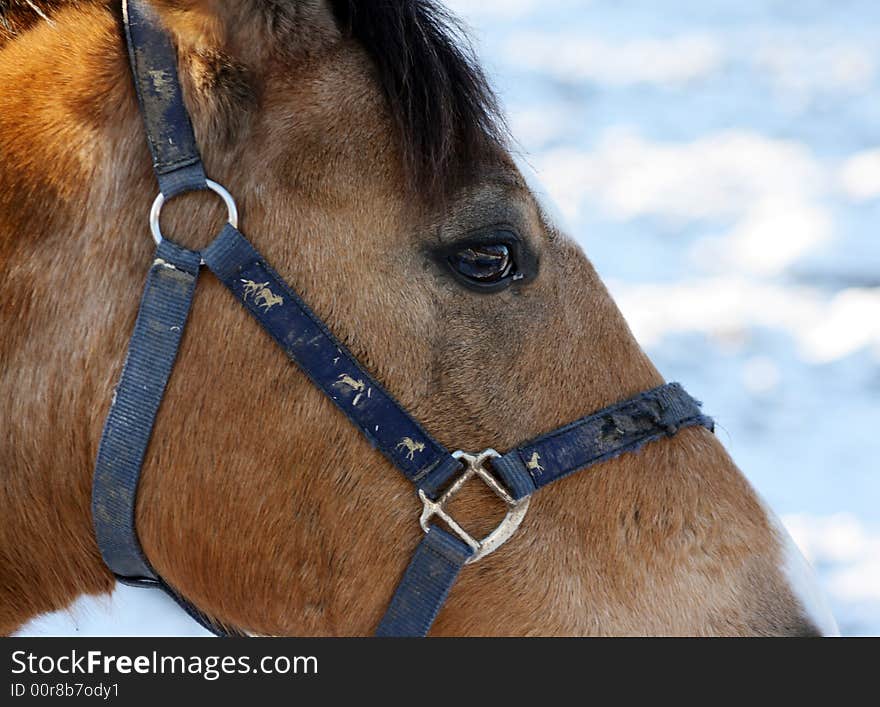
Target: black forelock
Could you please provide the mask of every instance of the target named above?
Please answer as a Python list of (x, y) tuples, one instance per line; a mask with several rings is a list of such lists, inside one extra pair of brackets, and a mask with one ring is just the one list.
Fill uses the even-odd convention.
[(412, 183), (422, 194), (431, 197), (444, 196), (453, 188), (471, 179), (487, 151), (505, 143), (506, 130), (496, 98), (459, 23), (435, 0), (330, 0), (342, 31), (357, 40), (365, 49), (375, 64), (397, 130), (406, 169)]

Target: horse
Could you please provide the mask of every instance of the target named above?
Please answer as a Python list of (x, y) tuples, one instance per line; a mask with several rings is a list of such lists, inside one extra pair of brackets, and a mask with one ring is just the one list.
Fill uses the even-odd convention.
[[(452, 449), (505, 448), (662, 383), (584, 252), (552, 222), (516, 165), (499, 105), (459, 25), (433, 0), (229, 0), (155, 0), (151, 4), (174, 41), (184, 96), (209, 174), (236, 194), (250, 238), (365, 366), (445, 445)], [(13, 633), (34, 617), (115, 587), (93, 535), (90, 502), (93, 465), (152, 252), (145, 212), (156, 189), (127, 60), (118, 5), (107, 0), (0, 2), (0, 361), (2, 432), (0, 436), (0, 634)], [(144, 463), (135, 519), (144, 554), (172, 587), (213, 621), (256, 635), (361, 635), (373, 632), (419, 538), (417, 499), (410, 488), (230, 298), (219, 281), (205, 275), (197, 290), (190, 321)], [(711, 431), (696, 425), (564, 480), (535, 497), (519, 532), (495, 553), (464, 569), (431, 636), (821, 635), (837, 629), (811, 595), (785, 533)], [(188, 194), (168, 204), (162, 230), (187, 248), (204, 247), (223, 219), (211, 194)], [(477, 531), (495, 527), (498, 501), (484, 488), (467, 486), (456, 500), (455, 516)], [(265, 309), (279, 296), (253, 285)]]

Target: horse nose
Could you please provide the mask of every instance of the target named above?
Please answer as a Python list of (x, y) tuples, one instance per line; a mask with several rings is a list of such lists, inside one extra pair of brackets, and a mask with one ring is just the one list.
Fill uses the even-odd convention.
[(799, 605), (800, 613), (804, 620), (804, 625), (798, 634), (831, 637), (840, 636), (840, 632), (825, 595), (819, 584), (816, 574), (779, 518), (765, 505), (765, 512), (780, 544), (780, 571), (787, 582), (792, 595)]

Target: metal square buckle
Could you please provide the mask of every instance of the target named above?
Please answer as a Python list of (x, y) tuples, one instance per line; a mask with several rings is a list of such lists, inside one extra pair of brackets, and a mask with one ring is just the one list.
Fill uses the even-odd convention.
[[(503, 544), (515, 533), (527, 512), (530, 500), (529, 495), (517, 501), (509, 493), (484, 466), (487, 459), (501, 457), (498, 452), (491, 448), (475, 455), (460, 450), (453, 453), (454, 458), (462, 460), (466, 465), (466, 469), (443, 493), (436, 502), (432, 500), (420, 489), (418, 494), (424, 506), (419, 521), (423, 530), (428, 533), (430, 520), (434, 515), (443, 520), (456, 535), (475, 551), (466, 563), (470, 563), (487, 556)], [(506, 516), (490, 534), (481, 540), (475, 539), (456, 522), (445, 510), (446, 504), (457, 494), (467, 481), (476, 475), (480, 477), (486, 484), (506, 505), (508, 509)]]

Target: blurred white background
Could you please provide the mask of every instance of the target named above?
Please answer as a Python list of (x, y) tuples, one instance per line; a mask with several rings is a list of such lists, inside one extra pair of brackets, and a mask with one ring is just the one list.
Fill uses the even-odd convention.
[(817, 571), (844, 634), (880, 634), (880, 366), (880, 4), (870, 0), (663, 0), (448, 0), (447, 5), (465, 21), (506, 108), (524, 160), (534, 168), (545, 195), (606, 280), (636, 334), (668, 380), (681, 380), (718, 422), (718, 434), (761, 495), (777, 511)]

